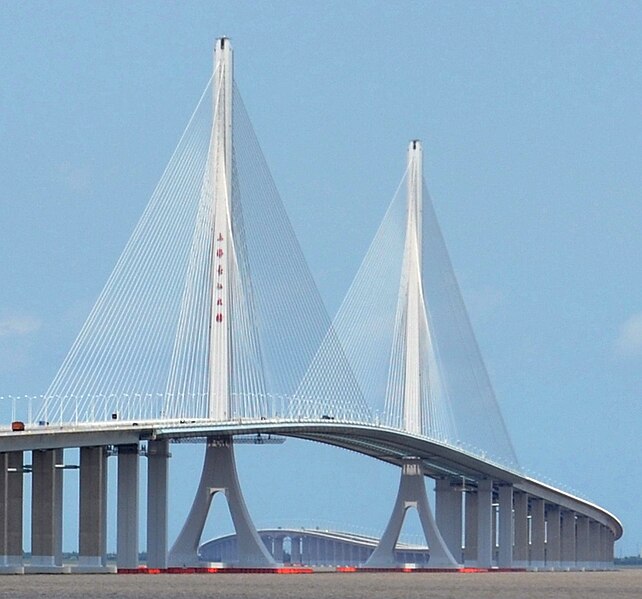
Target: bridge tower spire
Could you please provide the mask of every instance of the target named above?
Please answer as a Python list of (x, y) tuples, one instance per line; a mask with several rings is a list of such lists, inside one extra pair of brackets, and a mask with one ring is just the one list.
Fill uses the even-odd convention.
[(422, 185), (423, 154), (420, 140), (412, 140), (408, 147), (407, 188), (407, 223), (404, 256), (404, 268), (402, 280), (405, 284), (406, 314), (405, 379), (403, 401), (403, 426), (406, 431), (416, 434), (422, 434), (422, 401), (420, 367), (421, 361), (420, 333), (425, 311), (422, 289)]
[(231, 416), (230, 387), (230, 286), (230, 270), (233, 247), (231, 213), (232, 183), (232, 128), (233, 54), (230, 40), (223, 37), (216, 40), (214, 68), (213, 107), (214, 114), (211, 145), (212, 157), (209, 176), (213, 184), (213, 239), (212, 248), (210, 332), (208, 417), (215, 420), (228, 420)]

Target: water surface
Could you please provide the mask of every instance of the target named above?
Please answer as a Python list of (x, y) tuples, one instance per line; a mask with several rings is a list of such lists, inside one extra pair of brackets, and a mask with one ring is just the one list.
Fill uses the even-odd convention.
[(488, 573), (465, 574), (443, 573), (338, 573), (296, 575), (248, 574), (136, 575), (50, 575), (4, 576), (0, 579), (0, 598), (95, 599), (212, 599), (441, 599), (642, 599), (642, 568), (612, 572), (578, 572)]

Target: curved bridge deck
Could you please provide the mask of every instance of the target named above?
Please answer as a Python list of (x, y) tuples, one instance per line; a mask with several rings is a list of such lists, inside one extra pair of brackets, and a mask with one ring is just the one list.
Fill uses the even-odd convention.
[(516, 470), (507, 468), (459, 448), (381, 425), (341, 422), (329, 419), (291, 421), (280, 419), (266, 420), (218, 422), (206, 420), (172, 421), (107, 422), (91, 424), (29, 426), (23, 431), (0, 430), (0, 453), (4, 452), (84, 447), (129, 445), (151, 440), (173, 440), (200, 437), (227, 439), (236, 435), (258, 434), (263, 435), (272, 434), (315, 441), (357, 452), (401, 467), (405, 458), (420, 458), (426, 476), (433, 478), (458, 478), (473, 489), (480, 480), (491, 479), (495, 485), (512, 485), (515, 490), (577, 514), (585, 516), (609, 529), (615, 539), (620, 538), (623, 531), (621, 523), (614, 515), (592, 502), (527, 476)]

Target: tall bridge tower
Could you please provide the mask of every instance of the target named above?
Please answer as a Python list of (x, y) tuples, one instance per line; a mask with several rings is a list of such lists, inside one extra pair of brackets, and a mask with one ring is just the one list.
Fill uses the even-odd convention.
[(422, 434), (422, 402), (420, 364), (422, 359), (420, 338), (421, 324), (425, 316), (425, 308), (423, 300), (421, 272), (422, 272), (422, 148), (418, 140), (412, 140), (408, 149), (407, 198), (407, 223), (401, 293), (405, 298), (406, 305), (405, 358), (405, 374), (403, 402), (403, 426), (406, 431), (416, 434)]
[(232, 133), (233, 55), (230, 41), (224, 37), (216, 41), (213, 98), (213, 109), (214, 115), (211, 144), (210, 178), (214, 182), (212, 248), (212, 265), (210, 278), (211, 296), (209, 359), (209, 382), (208, 415), (211, 419), (224, 421), (231, 417), (230, 386), (230, 324), (229, 313), (232, 308), (230, 293), (230, 262), (233, 249), (231, 200), (232, 196)]
[[(405, 314), (405, 325), (401, 334), (402, 343), (400, 348), (401, 358), (405, 366), (403, 371), (402, 418), (402, 429), (413, 435), (425, 434), (423, 425), (425, 404), (431, 382), (430, 377), (437, 377), (436, 369), (428, 371), (428, 378), (422, 364), (434, 362), (427, 353), (432, 352), (431, 339), (423, 293), (422, 272), (422, 230), (423, 152), (420, 140), (412, 140), (409, 145), (407, 159), (407, 189), (406, 234), (398, 304), (398, 311)], [(367, 562), (366, 567), (395, 567), (395, 548), (408, 510), (413, 508), (417, 510), (426, 541), (430, 548), (430, 567), (457, 567), (457, 561), (444, 539), (431, 510), (426, 491), (422, 461), (419, 457), (407, 456), (402, 466), (400, 483), (397, 496), (389, 522), (377, 547)]]
[[(231, 313), (233, 309), (231, 288), (235, 252), (233, 232), (232, 185), (233, 52), (229, 38), (220, 38), (216, 41), (213, 95), (213, 120), (210, 153), (209, 177), (214, 191), (211, 239), (212, 256), (210, 273), (211, 307), (209, 318), (209, 379), (208, 418), (217, 421), (227, 421), (232, 417), (230, 380), (232, 322)], [(275, 563), (259, 536), (244, 502), (236, 469), (232, 437), (224, 438), (208, 438), (202, 474), (189, 515), (168, 556), (169, 565), (183, 567), (199, 564), (198, 548), (213, 497), (220, 492), (225, 495), (237, 535), (239, 566), (270, 566)]]

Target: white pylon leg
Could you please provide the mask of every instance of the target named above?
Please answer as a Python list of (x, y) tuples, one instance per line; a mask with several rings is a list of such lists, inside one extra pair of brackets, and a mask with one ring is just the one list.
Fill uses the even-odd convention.
[(407, 286), (406, 293), (406, 335), (405, 378), (403, 404), (403, 427), (410, 433), (422, 434), (422, 401), (420, 369), (421, 367), (420, 330), (425, 311), (421, 288), (422, 239), (421, 235), (422, 221), (422, 151), (420, 142), (414, 139), (410, 144), (408, 152), (407, 195), (407, 225), (404, 261), (404, 273)]
[(416, 507), (424, 534), (430, 550), (429, 568), (455, 568), (459, 567), (457, 562), (448, 548), (437, 526), (428, 502), (421, 462), (419, 458), (407, 458), (403, 464), (399, 488), (393, 511), (385, 531), (376, 548), (366, 563), (364, 567), (394, 567), (398, 565), (395, 558), (395, 549), (407, 511), (410, 507)]
[(230, 41), (224, 37), (216, 41), (213, 97), (214, 113), (211, 146), (212, 151), (210, 177), (213, 184), (213, 229), (211, 286), (210, 343), (209, 367), (210, 365), (208, 417), (220, 421), (228, 420), (231, 416), (229, 380), (230, 328), (230, 268), (232, 264), (231, 252), (233, 248), (231, 214), (232, 174), (232, 105), (233, 83), (233, 59)]
[(223, 492), (226, 498), (236, 533), (238, 556), (237, 566), (258, 567), (271, 567), (276, 563), (261, 540), (251, 519), (242, 495), (235, 464), (232, 442), (227, 440), (212, 439), (208, 441), (201, 479), (188, 517), (180, 533), (169, 554), (169, 565), (175, 567), (195, 566), (201, 563), (197, 553), (202, 533), (214, 494)]

